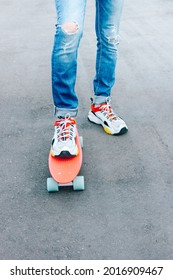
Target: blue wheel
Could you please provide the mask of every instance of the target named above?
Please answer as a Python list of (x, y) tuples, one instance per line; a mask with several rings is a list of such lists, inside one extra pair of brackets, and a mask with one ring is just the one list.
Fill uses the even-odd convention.
[(83, 191), (85, 189), (84, 180), (84, 176), (78, 176), (74, 179), (73, 184), (73, 190), (76, 191)]
[(52, 178), (47, 178), (47, 188), (48, 192), (55, 192), (59, 191), (59, 187), (57, 182)]

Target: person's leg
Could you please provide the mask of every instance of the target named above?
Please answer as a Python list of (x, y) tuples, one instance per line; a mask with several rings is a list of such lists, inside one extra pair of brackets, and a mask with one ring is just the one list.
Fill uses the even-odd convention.
[(124, 121), (114, 113), (110, 103), (111, 99), (110, 97), (112, 88), (115, 82), (115, 74), (117, 59), (119, 40), (119, 31), (120, 19), (122, 11), (123, 4), (123, 0), (96, 0), (96, 24), (97, 46), (96, 69), (96, 75), (94, 79), (94, 99), (92, 102), (88, 117), (90, 121), (100, 125), (101, 124), (106, 133), (116, 135), (118, 135), (126, 133), (128, 129)]
[(111, 90), (115, 82), (115, 73), (117, 60), (119, 40), (119, 28), (123, 5), (123, 0), (96, 0), (96, 23), (95, 23), (97, 39), (97, 47), (96, 70), (96, 75), (94, 79), (94, 86), (95, 102), (99, 104), (104, 102), (107, 97), (111, 95)]
[(83, 31), (83, 26), (85, 10), (86, 0), (55, 0), (57, 13), (57, 17), (56, 32), (54, 41), (54, 45), (52, 53), (52, 85), (53, 99), (55, 107), (55, 113), (57, 117), (64, 117), (68, 112), (72, 118), (77, 115), (78, 107), (78, 99), (75, 91), (75, 87), (77, 64), (77, 56), (78, 48)]
[(52, 85), (53, 99), (55, 107), (55, 114), (57, 119), (54, 125), (55, 129), (51, 147), (51, 153), (53, 156), (64, 157), (76, 156), (78, 153), (78, 148), (76, 142), (76, 137), (77, 133), (75, 116), (76, 117), (78, 109), (78, 99), (75, 91), (75, 87), (77, 66), (77, 57), (78, 49), (81, 37), (82, 37), (86, 0), (55, 0), (57, 13), (57, 17), (56, 32), (54, 41), (54, 45), (52, 53)]

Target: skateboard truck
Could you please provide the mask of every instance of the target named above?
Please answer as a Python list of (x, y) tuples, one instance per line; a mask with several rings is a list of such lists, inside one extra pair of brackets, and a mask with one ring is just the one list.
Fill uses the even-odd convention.
[(84, 176), (77, 176), (74, 180), (68, 183), (60, 183), (56, 182), (53, 178), (47, 178), (47, 188), (48, 192), (55, 192), (59, 191), (59, 187), (64, 187), (68, 186), (66, 187), (72, 186), (73, 188), (73, 190), (77, 191), (81, 191), (85, 189), (84, 182)]

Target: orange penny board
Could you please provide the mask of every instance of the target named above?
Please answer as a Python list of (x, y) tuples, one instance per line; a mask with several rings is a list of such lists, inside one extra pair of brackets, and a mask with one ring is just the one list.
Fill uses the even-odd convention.
[(79, 135), (77, 130), (76, 144), (77, 143), (79, 153), (77, 154), (79, 155), (69, 158), (63, 158), (53, 157), (50, 152), (49, 154), (48, 163), (51, 175), (55, 181), (61, 184), (66, 184), (72, 182), (78, 174), (81, 168), (82, 162), (82, 151)]

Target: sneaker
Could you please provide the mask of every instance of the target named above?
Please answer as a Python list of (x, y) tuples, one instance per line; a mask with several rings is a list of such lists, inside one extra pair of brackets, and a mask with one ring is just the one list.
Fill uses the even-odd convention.
[(65, 118), (58, 118), (54, 125), (55, 129), (54, 136), (52, 140), (51, 151), (52, 156), (59, 157), (63, 157), (61, 158), (68, 157), (72, 157), (77, 155), (78, 153), (78, 148), (76, 142), (76, 122), (75, 118), (71, 118), (70, 116), (66, 116)]
[(88, 119), (92, 122), (103, 126), (104, 131), (109, 134), (116, 135), (121, 135), (127, 132), (128, 130), (128, 128), (124, 121), (114, 113), (112, 108), (110, 104), (111, 99), (109, 96), (104, 104), (96, 105), (94, 104), (92, 98), (91, 101), (91, 108), (88, 115)]

